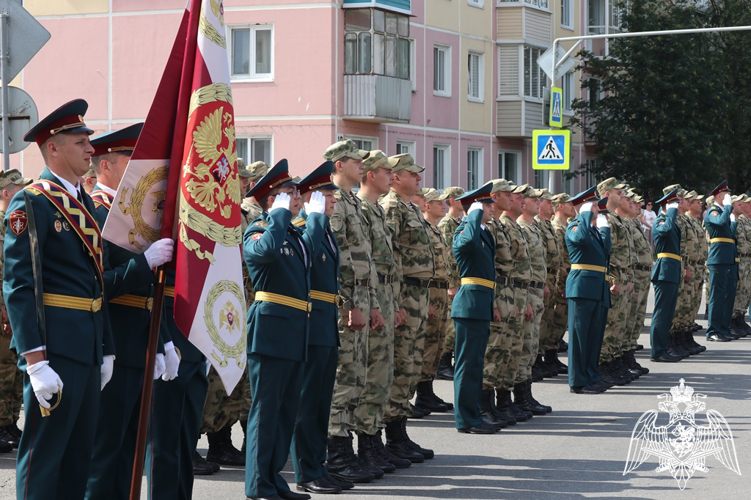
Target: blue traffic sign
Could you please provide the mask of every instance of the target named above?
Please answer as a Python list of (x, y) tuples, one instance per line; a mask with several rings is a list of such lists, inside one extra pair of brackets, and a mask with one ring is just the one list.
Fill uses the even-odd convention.
[(533, 133), (533, 169), (564, 170), (568, 170), (570, 166), (570, 149), (571, 135), (569, 130), (535, 130)]

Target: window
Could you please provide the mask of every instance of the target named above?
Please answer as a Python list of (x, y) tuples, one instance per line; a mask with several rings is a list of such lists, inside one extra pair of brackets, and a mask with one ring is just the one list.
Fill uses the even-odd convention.
[(575, 92), (574, 79), (574, 73), (570, 72), (564, 75), (562, 79), (563, 109), (564, 112), (572, 112), (572, 105), (574, 97)]
[(273, 78), (273, 27), (268, 25), (257, 25), (255, 26), (230, 28), (230, 40), (231, 46), (230, 55), (231, 59), (230, 63), (232, 80), (257, 80), (268, 81)]
[(521, 160), (520, 162), (521, 152), (499, 151), (498, 156), (499, 167), (498, 168), (498, 173), (499, 177), (505, 179), (514, 184), (520, 184), (521, 178), (521, 174), (520, 170)]
[(481, 53), (469, 52), (468, 59), (468, 100), (478, 102), (483, 102), (484, 98), (484, 54)]
[(561, 25), (566, 28), (573, 29), (573, 0), (561, 0)]
[(549, 176), (549, 170), (534, 170), (534, 188), (538, 189), (548, 188)]
[(414, 142), (402, 141), (397, 141), (396, 146), (396, 154), (411, 154), (413, 158), (416, 150)]
[(595, 103), (601, 100), (603, 96), (601, 80), (596, 78), (589, 78), (588, 94), (588, 98), (590, 102)]
[(269, 135), (264, 137), (238, 137), (236, 140), (237, 154), (238, 158), (243, 158), (246, 165), (258, 161), (264, 161), (267, 165), (271, 166), (272, 162), (272, 139)]
[(484, 8), (484, 0), (468, 0), (468, 5), (480, 8)]
[(479, 187), (483, 184), (483, 148), (469, 148), (467, 156), (468, 176), (467, 185), (469, 190), (475, 189)]
[(433, 150), (433, 187), (439, 190), (449, 187), (451, 181), (450, 170), (450, 146), (446, 145), (434, 145)]
[(447, 46), (442, 46), (436, 45), (433, 50), (434, 66), (434, 72), (433, 85), (434, 95), (449, 97), (451, 96), (451, 48)]
[(546, 77), (544, 73), (537, 63), (537, 59), (541, 56), (542, 50), (538, 48), (524, 47), (524, 96), (542, 99), (544, 85), (545, 87)]
[(574, 196), (575, 193), (572, 192), (573, 184), (573, 177), (568, 175), (568, 172), (562, 172), (562, 192), (569, 194), (570, 196)]
[(586, 161), (586, 188), (596, 185), (598, 181), (595, 171), (598, 165), (598, 158), (588, 158)]
[(412, 56), (411, 41), (409, 37), (409, 18), (405, 15), (380, 10), (367, 9), (346, 9), (345, 14), (345, 74), (376, 74), (408, 80), (412, 75), (411, 64)]
[(371, 137), (365, 137), (347, 136), (346, 139), (352, 140), (360, 150), (371, 151), (377, 149), (377, 138)]

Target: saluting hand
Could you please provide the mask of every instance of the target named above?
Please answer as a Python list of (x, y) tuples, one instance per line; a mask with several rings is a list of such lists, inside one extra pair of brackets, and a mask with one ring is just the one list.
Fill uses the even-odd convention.
[(732, 205), (732, 198), (730, 194), (726, 192), (722, 199), (722, 205), (725, 207)]
[(475, 201), (470, 206), (469, 210), (467, 211), (467, 215), (468, 215), (477, 210), (485, 211), (484, 210), (483, 203)]
[(280, 209), (284, 209), (289, 210), (291, 199), (287, 193), (281, 192), (276, 195), (276, 196), (272, 205), (269, 211), (269, 215), (275, 210)]
[(305, 212), (309, 214), (314, 213), (324, 214), (325, 209), (325, 204), (326, 204), (324, 195), (320, 191), (316, 191), (311, 194), (309, 202), (304, 203)]
[(56, 394), (63, 389), (63, 383), (59, 376), (49, 365), (49, 360), (43, 360), (28, 366), (27, 371), (34, 393), (40, 405), (47, 409), (51, 408), (49, 401)]

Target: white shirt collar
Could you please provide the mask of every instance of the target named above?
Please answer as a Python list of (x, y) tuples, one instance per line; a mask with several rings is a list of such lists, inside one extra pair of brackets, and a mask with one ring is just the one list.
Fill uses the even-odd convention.
[(481, 228), (484, 230), (486, 229), (486, 225), (485, 224), (481, 224)]
[(73, 196), (77, 198), (79, 193), (80, 185), (79, 181), (75, 186), (69, 182), (61, 177), (56, 176), (66, 190)]
[(116, 195), (116, 191), (109, 187), (101, 183), (98, 183), (99, 188), (106, 193), (114, 198)]

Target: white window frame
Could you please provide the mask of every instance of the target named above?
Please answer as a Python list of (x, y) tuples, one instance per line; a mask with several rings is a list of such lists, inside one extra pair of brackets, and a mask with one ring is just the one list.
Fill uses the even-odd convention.
[(522, 179), (521, 162), (522, 155), (521, 151), (509, 150), (504, 150), (502, 149), (498, 151), (498, 177), (509, 180), (507, 169), (505, 162), (505, 154), (513, 154), (516, 158), (516, 168), (514, 173), (516, 178), (514, 182), (521, 184)]
[(412, 92), (417, 92), (417, 77), (416, 66), (417, 68), (416, 56), (417, 52), (416, 47), (416, 39), (410, 39), (410, 74), (411, 88)]
[[(523, 86), (521, 94), (527, 99), (536, 102), (542, 102), (544, 89), (547, 82), (547, 78), (545, 74), (536, 62), (539, 57), (544, 51), (544, 49), (528, 45), (522, 45), (522, 56), (520, 61), (521, 79)], [(535, 71), (537, 72), (538, 90), (539, 95), (535, 96), (532, 90), (533, 80), (533, 76)], [(527, 77), (525, 67), (527, 53), (529, 53), (530, 59), (530, 79), (525, 78)]]
[[(561, 0), (561, 27), (565, 29), (572, 30), (574, 29), (574, 0)], [(568, 23), (565, 22), (564, 18), (564, 14), (567, 9), (568, 13)]]
[[(378, 137), (364, 136), (346, 135), (345, 139), (354, 141), (357, 145), (359, 149), (366, 150), (370, 151), (378, 149)], [(372, 147), (368, 148), (362, 147), (364, 142), (370, 142)]]
[(416, 143), (413, 141), (396, 141), (396, 154), (401, 154), (408, 153), (414, 157), (416, 150)]
[(470, 6), (479, 8), (484, 9), (484, 0), (468, 0), (468, 5)]
[(273, 155), (274, 146), (273, 135), (269, 134), (255, 134), (253, 135), (245, 135), (236, 137), (237, 142), (243, 140), (247, 141), (247, 148), (248, 154), (245, 155), (246, 157), (241, 156), (238, 150), (238, 156), (243, 158), (246, 166), (254, 161), (258, 161), (258, 159), (253, 159), (252, 155), (253, 141), (256, 140), (269, 140), (269, 154), (268, 159), (263, 159), (269, 166), (273, 162), (274, 154)]
[[(468, 101), (482, 103), (484, 102), (484, 82), (485, 78), (484, 73), (484, 53), (472, 51), (468, 51)], [(477, 62), (478, 67), (477, 71), (478, 77), (478, 95), (476, 96), (472, 95), (472, 62), (474, 56)]]
[[(452, 47), (450, 46), (439, 44), (434, 44), (433, 49), (433, 59), (434, 63), (433, 72), (433, 95), (443, 97), (451, 97), (452, 93), (451, 84), (452, 75), (451, 66)], [(436, 90), (435, 85), (435, 77), (436, 73), (435, 60), (435, 50), (444, 51), (445, 55), (444, 58), (443, 79), (445, 88), (442, 90)]]
[[(226, 37), (229, 47), (228, 53), (230, 74), (230, 81), (239, 83), (244, 82), (274, 82), (274, 24), (247, 24), (245, 25), (232, 25), (226, 27)], [(232, 34), (233, 30), (243, 30), (247, 28), (250, 32), (249, 41), (250, 41), (249, 56), (249, 74), (233, 74), (232, 56), (234, 51), (234, 46)], [(255, 70), (256, 50), (255, 37), (256, 31), (270, 31), (270, 72), (257, 74)]]
[[(549, 170), (543, 170), (539, 169), (537, 170), (533, 170), (534, 174), (534, 184), (535, 189), (543, 189), (548, 187), (549, 181)], [(541, 181), (538, 183), (537, 176), (541, 177)]]
[[(447, 144), (433, 143), (433, 183), (435, 188), (439, 190), (445, 189), (447, 187), (451, 186), (451, 146)], [(437, 157), (436, 151), (438, 150), (443, 151), (443, 164), (442, 168), (443, 178), (443, 185), (439, 185), (437, 171), (438, 168), (436, 159)]]
[(572, 104), (576, 94), (575, 75), (573, 72), (569, 72), (563, 75), (561, 85), (563, 101), (563, 114), (569, 116), (573, 116)]
[[(469, 147), (467, 150), (467, 159), (468, 189), (476, 189), (483, 185), (484, 181), (484, 148), (480, 147)], [(469, 175), (472, 168), (472, 164), (471, 159), (474, 153), (476, 153), (477, 162), (476, 163), (476, 185), (472, 186), (469, 181)]]

